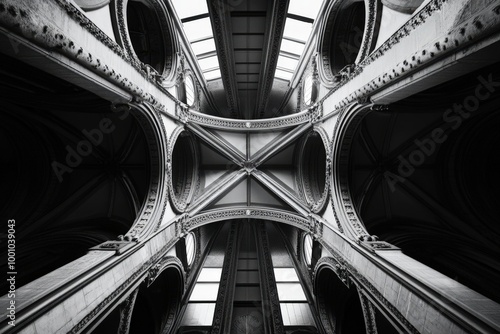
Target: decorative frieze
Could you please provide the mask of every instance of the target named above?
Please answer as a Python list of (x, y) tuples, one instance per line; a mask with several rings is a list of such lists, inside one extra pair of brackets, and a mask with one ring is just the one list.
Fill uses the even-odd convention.
[[(214, 222), (231, 219), (250, 218), (276, 221), (294, 226), (309, 233), (311, 224), (309, 220), (295, 213), (290, 212), (278, 209), (272, 209), (253, 207), (242, 207), (240, 208), (228, 208), (203, 212), (192, 217), (185, 223), (188, 231), (203, 225)], [(320, 227), (314, 229), (320, 232)]]

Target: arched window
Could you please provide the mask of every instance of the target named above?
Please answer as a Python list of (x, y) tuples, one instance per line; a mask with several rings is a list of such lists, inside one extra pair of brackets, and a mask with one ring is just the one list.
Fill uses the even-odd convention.
[(195, 238), (194, 233), (190, 232), (185, 238), (186, 253), (186, 257), (187, 265), (190, 266), (193, 262), (195, 258), (196, 250), (196, 242)]
[(305, 80), (304, 83), (303, 87), (304, 101), (305, 105), (308, 106), (315, 102), (316, 96), (315, 92), (314, 81), (312, 75), (308, 75)]
[(185, 79), (185, 101), (188, 106), (193, 106), (196, 100), (195, 91), (195, 87), (193, 79), (191, 75), (187, 75)]
[(313, 239), (311, 235), (310, 234), (306, 234), (303, 239), (303, 252), (304, 260), (307, 265), (307, 266), (311, 266), (312, 261), (313, 245)]

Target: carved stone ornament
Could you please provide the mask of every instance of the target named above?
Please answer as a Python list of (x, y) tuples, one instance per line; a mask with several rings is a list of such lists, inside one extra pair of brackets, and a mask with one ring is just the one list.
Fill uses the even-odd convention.
[(250, 218), (276, 221), (294, 226), (304, 231), (310, 232), (310, 224), (309, 220), (295, 213), (278, 209), (274, 209), (253, 207), (251, 208), (243, 207), (241, 208), (229, 208), (206, 211), (198, 214), (190, 218), (185, 224), (187, 230), (189, 231), (203, 225), (218, 221), (233, 219)]
[(322, 115), (322, 105), (318, 104), (318, 106), (295, 114), (285, 116), (266, 119), (244, 120), (219, 117), (201, 113), (193, 110), (188, 110), (186, 122), (192, 122), (208, 128), (223, 130), (241, 130), (250, 131), (273, 130), (288, 128), (303, 124), (312, 122), (313, 117), (315, 123), (321, 119)]
[[(144, 205), (142, 207), (142, 211), (138, 212), (136, 219), (130, 230), (124, 236), (125, 240), (139, 240), (158, 230), (165, 212), (168, 199), (168, 178), (164, 168), (167, 157), (164, 152), (168, 146), (168, 142), (165, 127), (159, 112), (146, 102), (140, 104), (132, 104), (130, 111), (139, 123), (146, 137), (149, 152), (148, 153), (150, 160), (150, 182), (148, 191)], [(128, 110), (123, 106), (120, 105), (111, 107), (119, 110)]]
[(120, 254), (134, 246), (137, 243), (134, 241), (107, 241), (103, 243), (93, 247), (89, 249), (91, 250), (108, 251), (113, 251), (117, 253), (115, 254)]
[(177, 257), (173, 256), (165, 256), (149, 269), (148, 272), (146, 282), (148, 288), (157, 279), (164, 270), (170, 267), (175, 266), (180, 272), (182, 276), (182, 280), (185, 284), (185, 274), (182, 263)]

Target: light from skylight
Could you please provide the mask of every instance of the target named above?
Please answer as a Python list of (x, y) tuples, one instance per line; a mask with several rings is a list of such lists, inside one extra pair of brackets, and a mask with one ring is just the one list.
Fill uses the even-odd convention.
[(216, 55), (207, 58), (199, 59), (199, 61), (198, 61), (201, 68), (204, 72), (208, 70), (218, 68), (219, 66), (218, 60)]
[(291, 79), (293, 74), (289, 72), (281, 70), (282, 69), (277, 68), (275, 73), (275, 77), (285, 80), (289, 80)]
[(198, 55), (211, 51), (215, 51), (216, 49), (215, 43), (213, 38), (197, 42), (191, 44), (191, 46), (195, 54)]
[(280, 67), (288, 69), (294, 71), (298, 63), (298, 60), (289, 58), (284, 56), (280, 55), (278, 59), (278, 61), (277, 66)]
[(218, 69), (213, 71), (207, 72), (204, 73), (205, 78), (207, 81), (217, 79), (221, 77), (221, 74), (220, 69)]
[(297, 59), (299, 58), (303, 51), (305, 46), (304, 44), (295, 42), (289, 40), (283, 39), (281, 45), (281, 51), (283, 51), (291, 53), (297, 55)]
[(191, 17), (197, 15), (203, 14), (208, 12), (207, 4), (206, 0), (188, 0), (190, 1), (182, 0), (172, 0), (172, 2), (178, 15), (181, 20), (187, 17)]
[(319, 10), (323, 1), (324, 0), (310, 0), (306, 1), (302, 0), (290, 0), (289, 6), (288, 13), (302, 16), (307, 17), (311, 19), (316, 19)]
[(284, 36), (287, 36), (306, 42), (311, 32), (312, 28), (312, 23), (309, 23), (297, 20), (291, 18), (287, 18), (285, 23)]
[(188, 22), (183, 24), (186, 35), (191, 43), (196, 40), (204, 38), (213, 36), (210, 20), (208, 17)]

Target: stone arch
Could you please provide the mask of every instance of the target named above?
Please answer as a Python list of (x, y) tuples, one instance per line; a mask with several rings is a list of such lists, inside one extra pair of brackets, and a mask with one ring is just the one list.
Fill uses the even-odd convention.
[(147, 333), (154, 334), (167, 333), (171, 330), (179, 311), (182, 296), (184, 292), (185, 276), (180, 260), (175, 257), (169, 256), (163, 258), (155, 265), (149, 271), (145, 282), (140, 285), (135, 302), (130, 322), (130, 333)]
[(305, 135), (297, 146), (296, 151), (296, 164), (297, 168), (296, 179), (299, 190), (310, 208), (316, 213), (320, 212), (325, 206), (328, 200), (330, 181), (330, 148), (328, 136), (323, 128), (319, 127), (315, 127)]
[(350, 149), (353, 135), (362, 119), (370, 110), (371, 106), (363, 105), (353, 104), (343, 110), (339, 116), (335, 128), (331, 151), (332, 170), (331, 177), (331, 194), (332, 206), (339, 209), (337, 212), (337, 223), (342, 230), (354, 239), (364, 238), (368, 234), (353, 205), (350, 193), (348, 181), (349, 170), (348, 168)]
[(347, 270), (340, 264), (331, 258), (322, 258), (317, 264), (314, 273), (314, 293), (316, 297), (317, 308), (320, 315), (320, 318), (326, 332), (343, 334), (352, 333), (366, 333), (365, 323), (362, 309), (356, 285), (351, 283)]
[(169, 162), (170, 176), (169, 180), (170, 196), (171, 202), (174, 208), (178, 212), (183, 212), (194, 196), (198, 186), (199, 178), (198, 172), (199, 158), (199, 149), (198, 144), (194, 136), (182, 126), (175, 129), (171, 136), (169, 152)]
[(126, 0), (122, 1), (114, 0), (111, 7), (113, 16), (113, 25), (116, 40), (125, 50), (130, 58), (135, 62), (141, 64), (149, 72), (156, 72), (162, 79), (162, 83), (166, 85), (170, 82), (175, 81), (178, 58), (179, 43), (173, 22), (172, 16), (168, 11), (164, 2), (157, 0)]
[(319, 42), (318, 44), (319, 62), (318, 64), (320, 77), (323, 84), (330, 88), (343, 78), (341, 72), (349, 74), (351, 70), (346, 68), (359, 63), (363, 59), (372, 51), (375, 45), (378, 30), (377, 28), (380, 17), (380, 0), (338, 0), (329, 2), (327, 10), (320, 28)]

